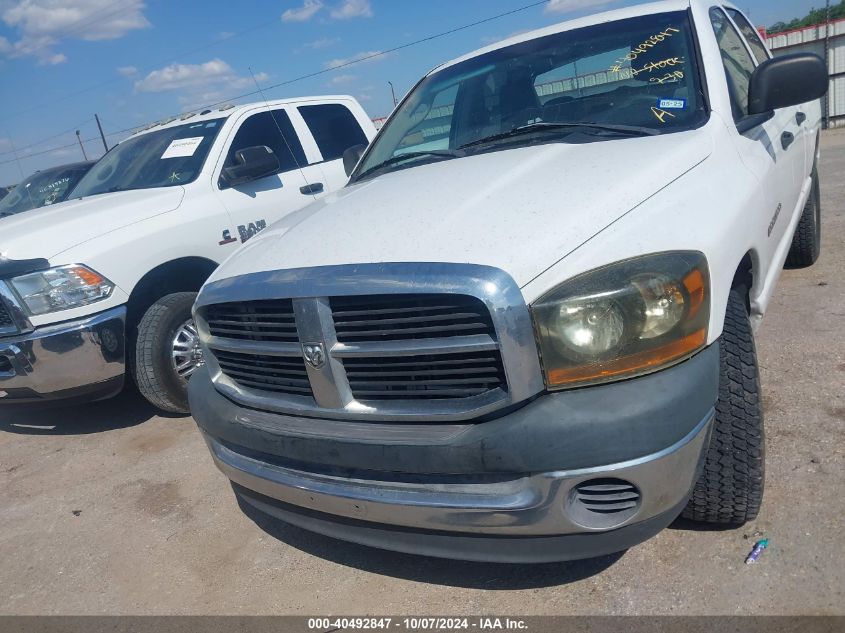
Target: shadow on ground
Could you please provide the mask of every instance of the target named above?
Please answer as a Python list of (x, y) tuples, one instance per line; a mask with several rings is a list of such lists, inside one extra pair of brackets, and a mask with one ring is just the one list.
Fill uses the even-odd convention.
[(346, 566), (381, 575), (432, 584), (464, 588), (499, 590), (531, 589), (563, 585), (585, 579), (600, 573), (614, 564), (623, 556), (624, 552), (591, 559), (567, 562), (523, 565), (469, 562), (449, 560), (392, 552), (338, 540), (302, 529), (267, 515), (237, 498), (239, 507), (259, 528), (272, 537), (309, 554)]
[(156, 416), (167, 415), (155, 410), (135, 389), (127, 388), (117, 397), (103, 401), (71, 406), (59, 406), (37, 409), (24, 405), (17, 407), (10, 407), (0, 410), (0, 432), (35, 435), (82, 435), (135, 426), (144, 423)]

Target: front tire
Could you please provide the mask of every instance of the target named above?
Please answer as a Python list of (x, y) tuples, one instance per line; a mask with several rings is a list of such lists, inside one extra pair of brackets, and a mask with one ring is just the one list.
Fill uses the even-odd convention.
[(765, 469), (764, 429), (756, 351), (743, 293), (737, 290), (731, 290), (720, 345), (720, 370), (719, 393), (713, 430), (703, 469), (683, 514), (687, 519), (714, 524), (741, 525), (757, 517), (763, 497)]
[(145, 313), (138, 326), (134, 361), (131, 369), (140, 393), (154, 406), (166, 412), (185, 414), (189, 413), (187, 393), (187, 384), (193, 372), (203, 363), (191, 312), (197, 293), (193, 292), (181, 292), (167, 295), (154, 303)]
[(821, 199), (818, 172), (814, 168), (812, 176), (812, 184), (811, 191), (794, 234), (792, 243), (786, 261), (786, 268), (803, 268), (811, 266), (816, 262), (820, 254), (821, 242)]

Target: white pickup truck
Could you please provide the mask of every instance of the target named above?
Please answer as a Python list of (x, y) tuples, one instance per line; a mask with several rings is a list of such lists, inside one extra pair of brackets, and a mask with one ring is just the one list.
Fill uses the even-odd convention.
[(114, 147), (81, 180), (67, 202), (0, 220), (0, 407), (23, 404), (101, 399), (114, 395), (123, 387), (127, 363), (142, 394), (155, 406), (171, 412), (187, 412), (186, 382), (202, 361), (190, 311), (198, 289), (221, 261), (268, 225), (347, 184), (341, 155), (351, 146), (368, 143), (376, 133), (372, 122), (353, 97), (302, 98), (201, 111), (151, 126)]
[(423, 78), (397, 108), (358, 162), (355, 147), (345, 156), (354, 169), (347, 187), (279, 222), (218, 268), (198, 295), (195, 316), (207, 362), (189, 383), (189, 403), (217, 464), (230, 479), (242, 503), (310, 530), (382, 548), (471, 560), (547, 561), (594, 556), (627, 548), (657, 533), (680, 514), (709, 523), (740, 524), (758, 515), (764, 486), (764, 434), (753, 330), (765, 312), (783, 265), (810, 266), (819, 255), (819, 99), (828, 89), (827, 69), (817, 55), (797, 54), (773, 59), (753, 27), (736, 7), (707, 0), (670, 0), (597, 15), (523, 34), (442, 65)]

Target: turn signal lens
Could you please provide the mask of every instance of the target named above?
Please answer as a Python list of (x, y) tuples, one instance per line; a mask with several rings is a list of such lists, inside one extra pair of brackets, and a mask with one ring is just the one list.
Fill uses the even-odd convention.
[(709, 316), (709, 278), (705, 257), (698, 252), (674, 252), (657, 254), (619, 262), (578, 276), (562, 284), (531, 306), (548, 388), (558, 389), (612, 381), (652, 372), (687, 358), (706, 345)]

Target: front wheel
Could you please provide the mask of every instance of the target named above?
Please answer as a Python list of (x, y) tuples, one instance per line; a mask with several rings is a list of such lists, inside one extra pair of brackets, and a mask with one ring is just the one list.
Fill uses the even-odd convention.
[(756, 518), (761, 505), (764, 487), (765, 456), (763, 416), (760, 394), (760, 386), (755, 345), (743, 293), (737, 290), (731, 290), (720, 345), (720, 367), (719, 392), (710, 444), (705, 457), (704, 467), (683, 514), (685, 518), (708, 523), (740, 525)]
[(181, 292), (167, 295), (156, 302), (146, 311), (138, 326), (134, 363), (132, 367), (134, 378), (140, 392), (154, 406), (164, 411), (174, 413), (188, 413), (187, 383), (191, 376), (203, 362), (197, 331), (192, 318), (191, 309), (198, 293)]

